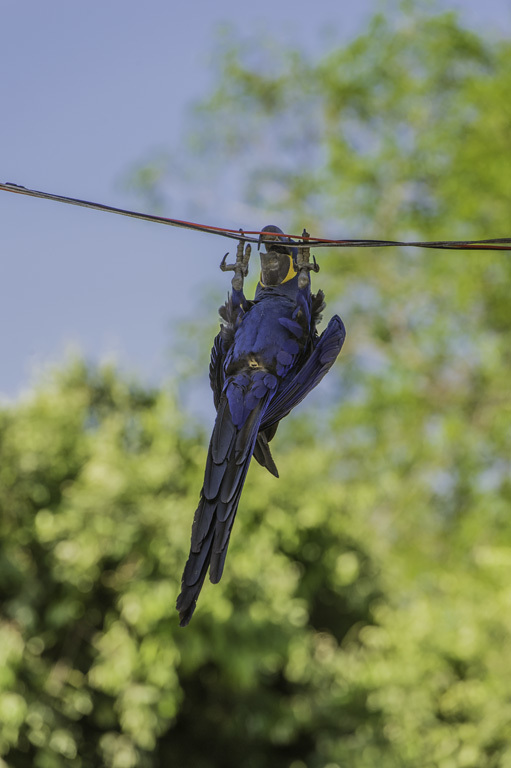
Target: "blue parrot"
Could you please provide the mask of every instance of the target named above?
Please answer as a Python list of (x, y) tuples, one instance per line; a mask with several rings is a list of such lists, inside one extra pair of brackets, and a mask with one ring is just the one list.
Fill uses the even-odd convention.
[(251, 247), (240, 240), (235, 265), (225, 265), (227, 253), (221, 264), (221, 270), (234, 270), (231, 296), (219, 311), (222, 322), (212, 348), (209, 374), (217, 415), (209, 447), (201, 496), (193, 521), (190, 554), (183, 573), (181, 592), (177, 601), (181, 626), (186, 626), (191, 619), (208, 570), (211, 583), (218, 583), (222, 575), (229, 541), (242, 490), (252, 456), (278, 478), (278, 472), (268, 445), (275, 435), (279, 423), (320, 381), (336, 360), (345, 339), (345, 330), (342, 320), (335, 314), (320, 337), (315, 329), (325, 305), (323, 291), (312, 294), (310, 288), (310, 271), (319, 269), (315, 260), (311, 265), (308, 246), (292, 246), (278, 227), (271, 225), (264, 228), (258, 244), (266, 247), (260, 254), (261, 273), (253, 302), (243, 295), (243, 281), (247, 274)]

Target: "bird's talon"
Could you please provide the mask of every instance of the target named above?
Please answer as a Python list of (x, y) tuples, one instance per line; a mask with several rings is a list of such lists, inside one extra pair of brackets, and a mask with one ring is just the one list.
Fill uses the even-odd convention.
[[(243, 262), (244, 250), (244, 240), (240, 239), (238, 243), (236, 257), (236, 261), (239, 262)], [(239, 230), (241, 236), (243, 237), (244, 234), (242, 229)]]
[(243, 276), (246, 277), (248, 274), (248, 268), (251, 252), (251, 245), (248, 243), (243, 254), (242, 252), (242, 260), (241, 258), (243, 272)]
[(303, 289), (310, 283), (310, 271), (319, 272), (319, 267), (313, 254), (312, 258), (312, 264), (310, 261), (310, 246), (306, 243), (310, 235), (304, 228), (302, 235), (302, 237), (305, 243), (298, 247), (298, 251), (297, 262), (295, 268), (299, 274), (298, 281), (299, 288)]
[[(226, 261), (228, 253), (225, 254), (220, 265), (220, 269), (225, 272), (228, 271), (232, 271), (235, 273), (232, 282), (233, 291), (241, 291), (243, 287), (243, 280), (248, 274), (248, 268), (251, 252), (251, 248), (250, 244), (245, 245), (244, 239), (240, 239), (237, 247), (236, 258), (236, 262), (232, 264), (227, 264)], [(243, 235), (243, 231), (241, 229), (239, 234)]]

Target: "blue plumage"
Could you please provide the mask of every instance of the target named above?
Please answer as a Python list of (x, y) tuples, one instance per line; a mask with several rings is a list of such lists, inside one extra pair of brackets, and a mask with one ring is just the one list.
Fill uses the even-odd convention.
[(203, 488), (193, 522), (190, 554), (183, 575), (181, 592), (177, 601), (181, 627), (191, 620), (208, 568), (212, 583), (218, 582), (222, 575), (229, 538), (252, 455), (274, 475), (279, 476), (268, 445), (274, 436), (279, 422), (316, 386), (333, 364), (344, 342), (345, 330), (340, 317), (334, 316), (323, 333), (318, 337), (316, 327), (324, 307), (322, 291), (311, 295), (309, 271), (318, 267), (309, 264), (308, 249), (297, 250), (287, 244), (278, 228), (269, 226), (263, 239), (267, 252), (261, 254), (261, 278), (253, 301), (248, 301), (243, 294), (243, 278), (247, 272), (250, 246), (243, 252), (243, 242), (238, 248), (236, 264), (229, 268), (222, 262), (222, 269), (234, 269), (233, 292), (219, 312), (223, 322), (211, 352), (210, 379), (217, 415), (207, 458)]

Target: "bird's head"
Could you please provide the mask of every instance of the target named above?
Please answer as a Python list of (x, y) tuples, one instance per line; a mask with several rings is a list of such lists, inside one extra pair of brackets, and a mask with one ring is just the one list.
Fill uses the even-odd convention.
[[(285, 282), (295, 276), (294, 261), (296, 257), (296, 248), (291, 248), (289, 244), (291, 241), (287, 238), (282, 237), (283, 233), (281, 229), (273, 225), (267, 225), (261, 231), (262, 233), (259, 238), (259, 245), (261, 265), (261, 283), (265, 286), (275, 286)], [(265, 251), (261, 251), (261, 245), (265, 245)]]

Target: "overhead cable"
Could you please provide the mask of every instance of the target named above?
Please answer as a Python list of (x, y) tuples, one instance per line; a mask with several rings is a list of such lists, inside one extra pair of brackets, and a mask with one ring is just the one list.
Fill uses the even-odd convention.
[[(258, 230), (232, 229), (197, 223), (129, 210), (66, 196), (34, 190), (12, 183), (0, 183), (0, 191), (4, 191), (78, 206), (180, 228), (188, 229), (246, 242), (258, 243), (261, 234), (268, 234)], [(416, 247), (436, 249), (463, 250), (511, 250), (511, 238), (475, 240), (403, 241), (368, 239), (335, 239), (309, 236), (305, 238), (301, 235), (283, 234), (279, 237), (287, 238), (297, 245), (307, 244), (316, 247), (343, 248), (364, 247), (368, 248), (383, 247)]]

